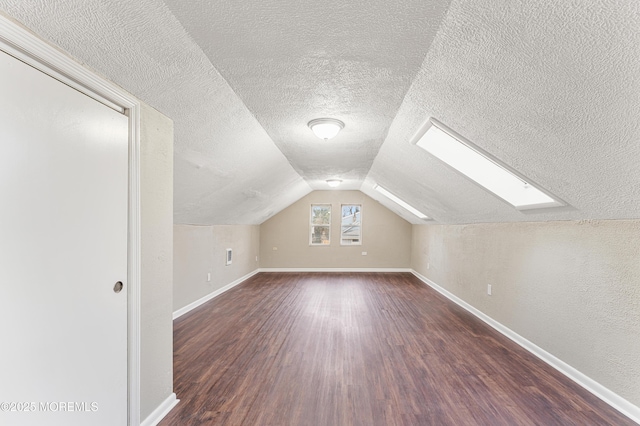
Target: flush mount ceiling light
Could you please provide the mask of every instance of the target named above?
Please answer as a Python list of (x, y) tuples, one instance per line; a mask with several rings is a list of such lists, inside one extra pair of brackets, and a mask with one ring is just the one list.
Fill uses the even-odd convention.
[(469, 142), (436, 120), (430, 119), (425, 133), (417, 140), (416, 145), (420, 147), (459, 172), (520, 210), (561, 206), (564, 204), (532, 184), (484, 151)]
[(428, 216), (419, 211), (415, 208), (396, 196), (380, 186), (376, 184), (373, 188), (375, 190), (410, 212), (414, 215), (421, 219), (429, 219)]
[(318, 138), (326, 140), (331, 139), (337, 135), (344, 127), (344, 123), (340, 120), (329, 118), (321, 118), (312, 120), (308, 124), (308, 126), (314, 133)]
[(338, 179), (330, 179), (326, 181), (328, 185), (328, 186), (334, 188), (339, 186), (342, 182), (342, 180)]

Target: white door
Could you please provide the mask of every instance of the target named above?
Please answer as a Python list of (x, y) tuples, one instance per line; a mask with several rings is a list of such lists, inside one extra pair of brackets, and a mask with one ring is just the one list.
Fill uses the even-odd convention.
[[(128, 118), (0, 51), (0, 425), (99, 425), (118, 426), (127, 424), (127, 283)], [(125, 288), (117, 294), (113, 288), (119, 280)]]

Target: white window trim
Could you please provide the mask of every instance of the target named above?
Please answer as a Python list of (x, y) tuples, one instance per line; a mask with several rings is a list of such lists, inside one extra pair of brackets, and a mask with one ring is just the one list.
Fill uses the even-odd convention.
[[(362, 203), (343, 203), (340, 207), (340, 246), (361, 246), (363, 239), (363, 222)], [(342, 236), (342, 210), (343, 206), (360, 206), (360, 238), (358, 243), (344, 244)]]
[[(309, 216), (309, 246), (320, 247), (326, 247), (331, 245), (331, 224), (333, 215), (331, 209), (332, 211), (332, 205), (329, 203), (313, 203), (310, 205)], [(330, 214), (329, 219), (329, 224), (325, 225), (321, 225), (313, 224), (313, 206), (328, 206)], [(312, 238), (312, 230), (314, 226), (327, 226), (329, 229), (329, 243), (327, 244), (317, 243), (313, 243)]]

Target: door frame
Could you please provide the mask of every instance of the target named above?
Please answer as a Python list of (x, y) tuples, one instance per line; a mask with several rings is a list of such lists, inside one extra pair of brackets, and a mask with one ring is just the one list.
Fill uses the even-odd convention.
[(134, 426), (140, 426), (140, 290), (141, 284), (140, 237), (140, 102), (117, 86), (86, 69), (61, 50), (41, 39), (21, 25), (0, 13), (0, 49), (33, 67), (119, 112), (128, 116), (129, 137), (128, 152), (129, 165), (128, 188), (128, 203), (127, 294), (128, 298), (127, 317), (127, 328), (128, 424)]

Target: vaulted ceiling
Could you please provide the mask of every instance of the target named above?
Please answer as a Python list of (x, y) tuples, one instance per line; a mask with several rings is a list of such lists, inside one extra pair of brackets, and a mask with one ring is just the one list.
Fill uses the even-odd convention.
[[(0, 10), (175, 121), (175, 222), (199, 224), (259, 224), (313, 190), (329, 190), (325, 179), (343, 179), (342, 189), (359, 189), (415, 224), (423, 222), (373, 190), (378, 183), (440, 223), (455, 223), (640, 218), (640, 4), (635, 1), (517, 1), (463, 0), (346, 1), (274, 0), (248, 1), (115, 0), (0, 0)], [(523, 213), (484, 190), (410, 142), (431, 116), (567, 203), (566, 208)], [(345, 122), (345, 129), (334, 139), (322, 142), (306, 127), (310, 119), (330, 116)]]

